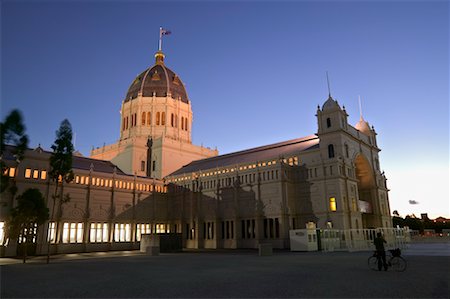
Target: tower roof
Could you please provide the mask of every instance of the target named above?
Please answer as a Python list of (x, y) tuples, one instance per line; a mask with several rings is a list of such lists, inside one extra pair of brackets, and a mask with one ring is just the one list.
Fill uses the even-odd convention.
[(126, 95), (125, 102), (135, 98), (140, 94), (145, 97), (151, 97), (155, 92), (155, 96), (160, 97), (165, 97), (169, 95), (174, 99), (180, 100), (185, 103), (189, 102), (187, 94), (183, 83), (176, 73), (164, 65), (164, 55), (161, 50), (155, 53), (155, 64), (138, 75), (131, 84)]
[(355, 126), (356, 129), (363, 133), (367, 135), (369, 135), (371, 131), (370, 127), (367, 121), (364, 120), (362, 116), (360, 116), (360, 120), (359, 121)]
[(322, 107), (322, 111), (329, 110), (341, 109), (338, 103), (329, 95), (328, 99), (325, 102)]

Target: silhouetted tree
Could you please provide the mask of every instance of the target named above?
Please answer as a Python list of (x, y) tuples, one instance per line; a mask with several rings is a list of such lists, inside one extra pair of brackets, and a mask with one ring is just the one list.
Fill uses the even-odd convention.
[(26, 263), (27, 251), (27, 245), (34, 234), (34, 227), (45, 223), (49, 218), (49, 211), (46, 205), (44, 197), (38, 189), (29, 188), (24, 193), (17, 197), (18, 204), (11, 212), (9, 224), (9, 232), (11, 237), (16, 238), (21, 236), (23, 256), (23, 263)]
[[(15, 179), (16, 173), (11, 178), (8, 170), (8, 165), (6, 165), (5, 157), (7, 144), (8, 145), (12, 146), (10, 154), (15, 158), (13, 164), (16, 170), (21, 161), (24, 159), (24, 155), (28, 145), (28, 137), (25, 133), (25, 127), (22, 116), (19, 110), (12, 110), (10, 113), (0, 125), (0, 194), (8, 190), (10, 194), (9, 198), (3, 194), (1, 204), (7, 206), (11, 209), (13, 208), (14, 198), (17, 192), (16, 180)], [(6, 230), (2, 245), (5, 245), (8, 239), (9, 239), (8, 230)], [(8, 223), (6, 223), (6, 227), (9, 227)]]
[[(66, 119), (64, 119), (56, 133), (56, 139), (51, 147), (53, 151), (50, 157), (50, 168), (49, 175), (51, 179), (55, 184), (55, 188), (53, 196), (53, 203), (51, 221), (55, 221), (55, 231), (59, 231), (57, 226), (61, 217), (62, 211), (62, 204), (71, 200), (68, 196), (63, 197), (64, 182), (70, 183), (74, 177), (72, 169), (72, 164), (74, 147), (72, 143), (72, 128), (70, 122)], [(49, 263), (50, 255), (50, 239), (48, 242), (47, 263)], [(58, 203), (56, 215), (55, 218), (55, 209), (56, 203)]]
[[(13, 198), (17, 191), (14, 178), (10, 179), (9, 174), (5, 173), (7, 167), (3, 158), (7, 145), (13, 146), (12, 153), (15, 159), (16, 169), (19, 163), (23, 160), (25, 152), (28, 146), (28, 137), (25, 133), (25, 127), (22, 116), (19, 110), (14, 110), (6, 117), (4, 122), (0, 123), (0, 154), (1, 174), (0, 172), (1, 179), (0, 192), (3, 192), (9, 188)], [(12, 186), (10, 186), (10, 181), (12, 181)]]

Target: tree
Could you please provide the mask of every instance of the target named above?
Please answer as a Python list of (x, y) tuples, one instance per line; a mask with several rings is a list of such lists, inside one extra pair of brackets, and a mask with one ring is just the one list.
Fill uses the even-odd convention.
[[(17, 170), (19, 163), (24, 159), (25, 152), (28, 147), (28, 137), (25, 133), (25, 127), (22, 116), (19, 110), (14, 110), (6, 117), (4, 122), (0, 123), (0, 194), (8, 190), (10, 191), (10, 198), (0, 204), (8, 206), (11, 210), (13, 208), (14, 198), (17, 192), (15, 173), (11, 178), (6, 162), (7, 158), (14, 158), (14, 165)], [(4, 243), (0, 245), (5, 245), (9, 237), (7, 230), (5, 233)], [(7, 150), (7, 145), (11, 146), (11, 150)], [(9, 227), (7, 223), (5, 227)], [(2, 198), (7, 197), (3, 195)]]
[(26, 263), (27, 251), (27, 245), (32, 237), (34, 227), (42, 224), (49, 219), (49, 210), (46, 205), (45, 200), (42, 194), (38, 189), (30, 188), (17, 198), (18, 202), (17, 206), (11, 212), (9, 224), (9, 232), (12, 237), (17, 238), (21, 235), (23, 255), (23, 263)]
[(25, 127), (22, 116), (19, 110), (13, 110), (6, 118), (4, 122), (0, 124), (0, 162), (1, 172), (0, 174), (1, 178), (0, 193), (2, 193), (9, 187), (13, 198), (17, 191), (14, 178), (12, 181), (12, 186), (10, 186), (10, 179), (9, 174), (5, 173), (7, 169), (3, 156), (5, 154), (7, 145), (13, 146), (12, 150), (12, 154), (15, 160), (17, 169), (18, 164), (23, 160), (25, 152), (28, 146), (28, 137), (25, 133)]
[[(62, 204), (71, 200), (68, 196), (64, 197), (63, 194), (64, 182), (68, 183), (72, 181), (74, 177), (72, 169), (72, 164), (74, 147), (72, 143), (72, 128), (70, 122), (65, 118), (56, 132), (56, 139), (51, 147), (53, 151), (50, 157), (50, 167), (49, 176), (55, 185), (55, 188), (53, 196), (53, 203), (51, 220), (55, 222), (55, 229), (57, 232), (57, 226), (61, 217), (62, 211)], [(50, 257), (50, 240), (48, 240), (47, 263), (49, 263)], [(56, 202), (58, 202), (56, 217), (55, 216), (55, 210)], [(61, 187), (59, 191), (59, 187)]]

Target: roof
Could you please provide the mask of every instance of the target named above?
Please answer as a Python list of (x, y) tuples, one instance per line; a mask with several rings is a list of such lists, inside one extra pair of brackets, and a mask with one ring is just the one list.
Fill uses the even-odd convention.
[[(91, 165), (93, 166), (93, 170), (96, 172), (110, 173), (114, 173), (114, 168), (116, 168), (116, 173), (122, 175), (128, 175), (119, 168), (116, 165), (109, 161), (94, 159), (75, 155), (74, 152), (72, 163), (72, 168), (75, 169), (86, 170), (90, 170)], [(13, 152), (14, 146), (6, 145), (3, 154), (2, 159), (11, 161), (15, 160)], [(40, 146), (35, 149), (28, 149), (26, 153), (25, 152), (25, 157), (29, 156), (31, 152), (36, 152), (44, 154), (48, 159), (52, 152), (43, 150)]]
[(145, 97), (152, 97), (154, 92), (157, 97), (166, 97), (169, 93), (173, 99), (178, 99), (185, 103), (189, 102), (187, 94), (183, 83), (176, 73), (165, 66), (162, 58), (158, 55), (155, 65), (147, 69), (137, 76), (129, 87), (125, 100), (126, 102), (135, 98), (140, 94)]
[(232, 153), (205, 159), (193, 161), (168, 176), (172, 176), (209, 169), (244, 163), (247, 163), (266, 160), (276, 158), (283, 157), (303, 151), (310, 150), (319, 147), (319, 138), (315, 135), (311, 135), (306, 137), (291, 140), (264, 146), (249, 149)]

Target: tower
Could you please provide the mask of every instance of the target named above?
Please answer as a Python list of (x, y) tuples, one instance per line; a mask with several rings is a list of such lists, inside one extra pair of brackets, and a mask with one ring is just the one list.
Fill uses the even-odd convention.
[(318, 107), (317, 112), (318, 131), (322, 177), (321, 183), (324, 187), (318, 197), (325, 202), (320, 218), (326, 219), (327, 224), (335, 227), (356, 229), (364, 227), (391, 227), (388, 199), (388, 190), (386, 186), (386, 179), (380, 168), (378, 153), (381, 151), (377, 146), (375, 130), (361, 117), (358, 123), (354, 127), (348, 123), (348, 116), (345, 107), (341, 108), (337, 101), (329, 95), (322, 107)]
[(192, 127), (193, 115), (190, 101), (184, 85), (180, 77), (165, 65), (165, 56), (160, 47), (155, 56), (155, 63), (137, 76), (132, 82), (122, 103), (120, 113), (121, 118), (120, 137), (117, 143), (97, 148), (91, 151), (91, 158), (110, 160), (126, 173), (157, 178), (162, 178), (180, 168), (191, 161), (216, 156), (219, 151), (201, 146), (192, 145)]

